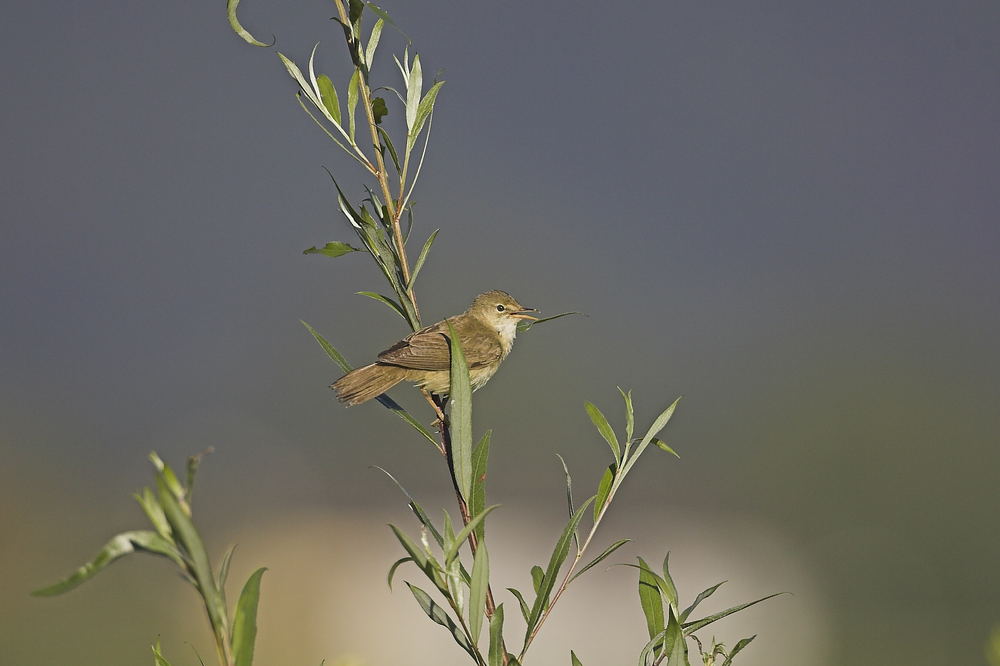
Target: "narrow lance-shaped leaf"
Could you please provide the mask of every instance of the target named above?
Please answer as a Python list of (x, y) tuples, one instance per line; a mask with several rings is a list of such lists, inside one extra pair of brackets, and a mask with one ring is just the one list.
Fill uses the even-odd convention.
[(668, 550), (665, 556), (662, 567), (663, 577), (661, 580), (665, 586), (663, 592), (674, 611), (675, 616), (679, 614), (679, 595), (675, 584), (669, 571), (669, 558), (670, 554)]
[(490, 621), (489, 630), (488, 666), (503, 666), (504, 647), (503, 636), (503, 628), (504, 616), (503, 603), (496, 607), (496, 608)]
[(390, 590), (392, 589), (392, 584), (395, 573), (399, 566), (408, 562), (412, 562), (414, 561), (412, 557), (407, 556), (399, 559), (391, 565), (388, 571), (387, 576), (387, 584)]
[[(399, 173), (401, 168), (398, 155), (394, 145), (389, 135), (383, 127), (379, 126), (376, 128), (382, 140), (382, 144), (387, 148), (397, 173)], [(408, 240), (408, 233), (407, 236), (404, 240)]]
[[(639, 565), (638, 588), (640, 603), (647, 625), (648, 634), (651, 639), (664, 630), (665, 626), (665, 618), (661, 593), (655, 575), (644, 560), (639, 556)], [(658, 649), (654, 649), (654, 653), (658, 653)]]
[(623, 398), (625, 405), (626, 424), (625, 453), (626, 457), (630, 448), (634, 432), (634, 410), (631, 393), (631, 389), (627, 392), (618, 387), (618, 389)]
[(339, 97), (335, 86), (330, 78), (324, 74), (320, 74), (317, 78), (317, 83), (323, 105), (330, 118), (338, 125), (342, 125), (342, 118)]
[(468, 638), (440, 605), (433, 601), (425, 591), (407, 582), (407, 585), (420, 606), (431, 620), (448, 629), (457, 643), (464, 649), (478, 662), (477, 652), (470, 642)]
[(446, 549), (444, 557), (446, 564), (455, 558), (461, 546), (480, 523), (482, 523), (486, 516), (501, 505), (491, 505), (483, 510), (481, 513), (471, 518), (469, 523), (455, 536), (455, 540), (451, 547)]
[(592, 422), (611, 449), (616, 463), (621, 465), (621, 450), (615, 434), (603, 413), (593, 404), (588, 401), (585, 404), (585, 408)]
[(385, 21), (381, 18), (374, 24), (365, 53), (365, 63), (368, 68), (371, 68), (374, 56), (375, 53), (380, 40)]
[(406, 123), (410, 134), (415, 124), (417, 113), (422, 91), (422, 70), (419, 55), (414, 58), (413, 64), (408, 73), (408, 77), (406, 83), (407, 94), (406, 113)]
[(634, 454), (625, 467), (625, 473), (632, 467), (637, 459), (655, 436), (665, 427), (671, 418), (680, 399), (679, 397), (656, 418), (651, 426), (638, 445)]
[(582, 663), (576, 655), (574, 651), (571, 650), (571, 666), (583, 666)]
[(420, 270), (425, 262), (430, 249), (441, 229), (435, 229), (425, 242), (419, 254), (410, 277), (409, 285), (412, 287)]
[(114, 561), (130, 553), (143, 551), (167, 557), (183, 570), (185, 565), (182, 556), (172, 544), (155, 532), (146, 530), (123, 532), (109, 540), (92, 560), (80, 567), (68, 577), (52, 585), (35, 590), (31, 594), (35, 596), (54, 596), (71, 590), (94, 576)]
[(169, 662), (163, 655), (161, 651), (160, 641), (158, 639), (155, 644), (151, 646), (154, 657), (154, 666), (172, 666)]
[(651, 441), (652, 444), (656, 446), (660, 449), (669, 453), (673, 455), (679, 459), (680, 457), (678, 453), (674, 449), (658, 438), (654, 437)]
[(224, 626), (225, 606), (215, 580), (207, 553), (200, 537), (189, 516), (182, 509), (178, 501), (168, 488), (165, 479), (163, 471), (156, 476), (159, 499), (176, 539), (190, 557), (191, 569), (205, 603), (214, 627)]
[(406, 313), (400, 304), (388, 297), (374, 292), (362, 291), (357, 293), (358, 295), (362, 295), (382, 303), (388, 307), (401, 317), (408, 322), (408, 319)]
[(548, 606), (549, 596), (555, 585), (555, 580), (562, 565), (568, 554), (572, 535), (575, 531), (586, 510), (594, 500), (596, 496), (592, 496), (582, 504), (568, 522), (557, 542), (549, 561), (541, 587), (532, 608), (527, 625), (526, 636), (530, 635), (544, 611)]
[[(566, 492), (568, 510), (568, 514), (571, 518), (575, 511), (572, 492), (572, 479), (565, 461), (561, 455), (557, 453), (556, 456), (559, 460), (563, 468), (565, 476)], [(578, 533), (575, 531), (573, 535), (575, 548), (579, 551), (579, 540)]]
[(315, 93), (310, 84), (305, 78), (300, 69), (293, 61), (280, 52), (276, 53), (288, 72), (299, 85), (302, 92), (315, 106), (320, 107), (321, 103), (316, 97)]
[(303, 251), (303, 254), (319, 254), (335, 258), (347, 254), (360, 251), (349, 244), (337, 241), (332, 241), (327, 243), (322, 247), (313, 246)]
[(234, 32), (248, 43), (255, 46), (262, 47), (268, 47), (272, 45), (264, 43), (258, 40), (242, 25), (237, 16), (237, 10), (240, 0), (227, 0), (227, 14), (230, 25)]
[(594, 521), (598, 520), (603, 510), (609, 496), (614, 479), (615, 464), (611, 464), (605, 470), (599, 483), (596, 499), (594, 506)]
[(140, 505), (152, 525), (159, 535), (169, 542), (172, 538), (169, 525), (156, 497), (148, 487), (144, 487), (140, 492), (132, 495)]
[(690, 634), (698, 630), (727, 616), (769, 599), (778, 596), (783, 593), (775, 593), (758, 599), (753, 601), (738, 605), (704, 618), (694, 621), (688, 622), (683, 625), (685, 634)]
[(228, 577), (231, 561), (237, 546), (233, 545), (226, 551), (219, 568), (219, 572), (217, 577), (219, 590), (224, 593), (224, 588), (226, 584)]
[(713, 594), (717, 589), (727, 581), (723, 581), (710, 587), (698, 594), (693, 603), (689, 606), (680, 614), (679, 618), (681, 622), (684, 622), (698, 605)]
[(261, 577), (267, 568), (258, 568), (248, 579), (244, 586), (236, 606), (232, 630), (232, 642), (235, 666), (252, 666), (257, 629), (256, 619), (259, 600)]
[(543, 569), (537, 565), (531, 567), (531, 575), (534, 591), (536, 595), (540, 592), (544, 581), (545, 573)]
[(433, 110), (440, 88), (444, 85), (445, 81), (438, 81), (432, 85), (428, 92), (419, 103), (413, 124), (408, 131), (407, 142), (407, 152), (411, 151), (413, 147), (418, 139), (423, 127)]
[(723, 663), (722, 666), (730, 666), (733, 662), (734, 657), (746, 647), (750, 642), (756, 638), (756, 635), (742, 639), (736, 643)]
[(351, 142), (355, 141), (356, 130), (355, 117), (355, 112), (359, 97), (359, 86), (360, 76), (359, 71), (356, 67), (348, 84), (347, 108), (349, 128), (349, 135)]
[[(474, 516), (480, 514), (485, 508), (487, 470), (491, 436), (492, 430), (487, 430), (473, 451), (472, 457), (473, 475), (473, 482), (472, 495), (469, 505), (470, 514)], [(485, 521), (481, 521), (474, 530), (478, 540), (481, 544), (485, 538)]]
[(598, 564), (605, 559), (622, 546), (631, 541), (630, 539), (624, 539), (615, 542), (604, 551), (585, 566), (575, 573), (573, 577), (570, 580), (571, 582), (582, 575), (584, 573)]
[(665, 640), (665, 649), (668, 655), (667, 660), (667, 666), (690, 666), (687, 655), (687, 648), (686, 641), (679, 622), (676, 617), (674, 606), (668, 607), (668, 622)]
[(458, 488), (463, 498), (467, 501), (471, 498), (472, 474), (472, 463), (471, 459), (472, 441), (472, 395), (469, 371), (458, 335), (449, 322), (449, 333), (451, 357), (450, 382), (450, 390), (451, 410), (449, 424), (451, 438), (453, 471), (456, 479)]
[(470, 635), (474, 644), (478, 642), (485, 614), (485, 603), (489, 581), (489, 559), (485, 544), (480, 544), (475, 554), (471, 573), (468, 614)]
[(530, 616), (530, 608), (526, 602), (522, 593), (515, 588), (506, 588), (518, 601), (523, 618), (527, 622)]
[(524, 332), (536, 325), (548, 322), (568, 316), (582, 314), (579, 312), (567, 312), (535, 320), (526, 320), (519, 322), (517, 330), (520, 332)]

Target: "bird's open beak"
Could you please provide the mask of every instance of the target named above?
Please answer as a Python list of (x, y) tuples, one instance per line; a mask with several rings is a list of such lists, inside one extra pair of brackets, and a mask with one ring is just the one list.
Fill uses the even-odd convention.
[(510, 314), (515, 318), (529, 320), (538, 320), (539, 318), (527, 313), (534, 313), (539, 311), (533, 308), (525, 308)]

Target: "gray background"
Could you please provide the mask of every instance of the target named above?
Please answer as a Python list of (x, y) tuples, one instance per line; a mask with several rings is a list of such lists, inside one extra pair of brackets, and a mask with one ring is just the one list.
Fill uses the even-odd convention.
[[(386, 5), (432, 72), (446, 78), (417, 200), (416, 239), (443, 228), (417, 286), (426, 322), (460, 311), (477, 292), (500, 287), (548, 313), (578, 309), (590, 315), (554, 322), (524, 335), (502, 371), (477, 397), (476, 429), (496, 429), (490, 493), (501, 503), (494, 556), (503, 585), (526, 586), (530, 564), (546, 559), (564, 510), (557, 450), (568, 458), (582, 497), (605, 463), (605, 451), (581, 408), (588, 398), (621, 422), (616, 385), (634, 388), (641, 425), (678, 394), (686, 397), (667, 435), (682, 460), (651, 451), (625, 489), (603, 538), (635, 537), (635, 552), (657, 561), (668, 547), (686, 597), (725, 577), (733, 589), (714, 606), (782, 589), (793, 593), (717, 626), (726, 641), (760, 632), (743, 664), (980, 664), (989, 628), (1000, 621), (997, 526), (1000, 215), (996, 186), (1000, 165), (1000, 7), (993, 1), (792, 2), (486, 3), (437, 1)], [(149, 643), (160, 634), (175, 665), (212, 654), (194, 599), (161, 562), (132, 557), (68, 597), (39, 601), (26, 593), (83, 562), (113, 533), (142, 524), (127, 495), (149, 479), (145, 455), (153, 448), (174, 464), (211, 444), (196, 507), (214, 552), (239, 541), (234, 577), (266, 563), (259, 658), (261, 664), (327, 663), (461, 663), (458, 651), (383, 574), (397, 555), (386, 521), (413, 527), (395, 489), (366, 466), (388, 466), (431, 507), (451, 505), (442, 461), (376, 405), (343, 410), (324, 387), (338, 375), (297, 321), (308, 320), (358, 363), (404, 334), (402, 321), (353, 291), (384, 288), (363, 256), (305, 257), (302, 248), (349, 237), (321, 164), (333, 168), (351, 193), (360, 194), (362, 177), (297, 107), (291, 82), (271, 50), (249, 48), (228, 30), (222, 1), (211, 3), (20, 3), (4, 12), (0, 198), (0, 662), (19, 665), (147, 663)], [(614, 567), (582, 583), (538, 647), (540, 663), (566, 663), (571, 646), (590, 664), (629, 663), (644, 641), (632, 571)], [(319, 67), (342, 86), (349, 74), (332, 4), (245, 1), (240, 13), (247, 27), (300, 62), (320, 39)], [(386, 31), (375, 82), (397, 85), (389, 55), (402, 41)], [(398, 389), (399, 400), (422, 410), (412, 390)]]

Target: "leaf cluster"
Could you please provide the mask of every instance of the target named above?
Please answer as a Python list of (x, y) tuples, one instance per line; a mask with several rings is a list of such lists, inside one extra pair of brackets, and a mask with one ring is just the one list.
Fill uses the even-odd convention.
[[(155, 469), (154, 488), (146, 487), (134, 495), (153, 529), (127, 531), (112, 537), (95, 557), (63, 580), (32, 592), (37, 596), (51, 596), (65, 593), (90, 579), (116, 560), (133, 553), (142, 552), (162, 557), (173, 563), (183, 578), (195, 588), (204, 603), (216, 643), (217, 652), (221, 666), (248, 666), (252, 664), (257, 629), (256, 621), (261, 579), (266, 569), (260, 568), (253, 572), (245, 583), (235, 606), (231, 611), (226, 602), (225, 587), (235, 546), (226, 552), (218, 569), (213, 569), (202, 539), (193, 522), (191, 503), (195, 480), (202, 454), (188, 458), (185, 481), (181, 482), (173, 470), (154, 452), (149, 455)], [(157, 643), (153, 649), (156, 665), (169, 666)]]

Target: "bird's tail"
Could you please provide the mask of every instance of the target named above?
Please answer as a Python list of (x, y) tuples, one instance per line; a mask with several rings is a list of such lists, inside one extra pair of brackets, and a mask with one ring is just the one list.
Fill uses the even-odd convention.
[(406, 372), (405, 368), (375, 363), (351, 371), (332, 384), (331, 388), (336, 391), (338, 399), (349, 406), (363, 403), (384, 393), (404, 379)]

